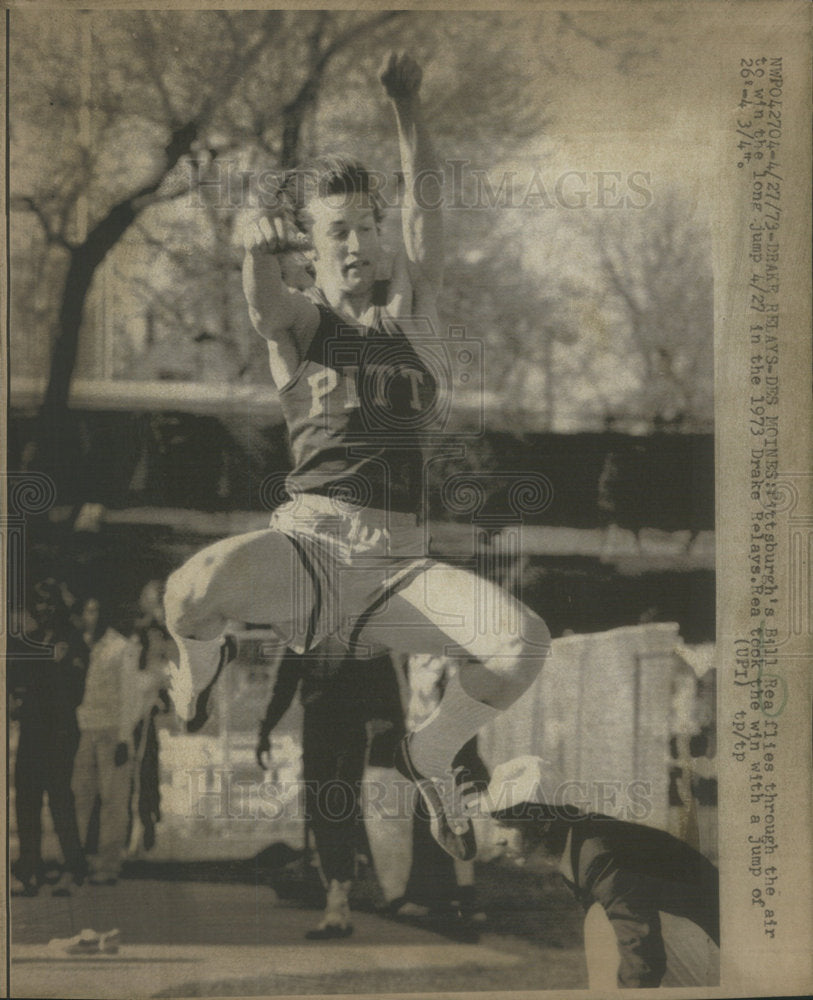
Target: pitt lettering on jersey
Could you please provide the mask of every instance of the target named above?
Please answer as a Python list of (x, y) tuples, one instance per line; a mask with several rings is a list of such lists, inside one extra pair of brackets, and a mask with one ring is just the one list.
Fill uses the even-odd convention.
[(346, 321), (324, 303), (318, 303), (320, 324), (293, 379), (280, 390), (280, 400), (288, 429), (293, 467), (287, 478), (290, 492), (310, 492), (326, 495), (351, 478), (366, 483), (365, 507), (414, 513), (422, 508), (425, 465), (421, 447), (422, 417), (432, 417), (438, 390), (433, 373), (398, 326), (348, 329)]
[[(425, 382), (425, 373), (406, 364), (378, 365), (367, 365), (364, 370), (364, 392), (369, 398), (369, 403), (375, 408), (393, 409), (393, 405), (386, 393), (395, 378), (406, 379), (409, 385), (409, 408), (418, 413), (422, 407), (419, 389)], [(311, 404), (308, 417), (313, 418), (325, 413), (325, 397), (329, 396), (341, 385), (340, 399), (343, 410), (352, 410), (361, 406), (360, 368), (356, 367), (345, 368), (341, 375), (334, 369), (325, 367), (307, 377), (311, 393)]]
[(321, 401), (324, 396), (328, 395), (337, 387), (339, 380), (339, 374), (332, 368), (322, 368), (321, 370), (307, 377), (311, 390), (311, 407), (307, 417), (312, 418), (320, 415), (324, 412)]

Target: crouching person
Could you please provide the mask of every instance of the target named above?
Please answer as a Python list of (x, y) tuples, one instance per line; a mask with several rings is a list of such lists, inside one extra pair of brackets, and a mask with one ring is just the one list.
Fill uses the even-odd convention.
[(505, 854), (521, 863), (531, 855), (552, 860), (585, 911), (584, 937), (590, 989), (671, 986), (710, 986), (719, 984), (719, 881), (716, 867), (693, 848), (662, 830), (583, 811), (575, 800), (576, 783), (564, 781), (546, 761), (528, 755), (496, 767), (483, 805), (499, 825), (498, 844)]
[(142, 713), (144, 690), (139, 674), (140, 645), (109, 624), (106, 611), (94, 596), (84, 600), (81, 618), (84, 639), (91, 651), (83, 701), (77, 710), (80, 738), (73, 769), (72, 784), (79, 833), (87, 849), (92, 817), (97, 796), (100, 800), (98, 836), (98, 853), (89, 879), (90, 885), (112, 885), (119, 879), (128, 830), (128, 812), (133, 772), (133, 730)]

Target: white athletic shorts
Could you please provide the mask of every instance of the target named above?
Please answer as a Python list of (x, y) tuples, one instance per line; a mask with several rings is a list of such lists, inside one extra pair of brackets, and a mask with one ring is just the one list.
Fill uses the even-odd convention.
[[(290, 647), (299, 654), (309, 651), (328, 635), (336, 635), (355, 655), (369, 655), (371, 651), (359, 646), (359, 635), (369, 617), (386, 603), (391, 594), (436, 562), (425, 555), (428, 541), (415, 516), (384, 510), (361, 508), (315, 494), (301, 494), (274, 510), (269, 526), (285, 534), (293, 544), (298, 558), (293, 574), (303, 573), (312, 585), (314, 598), (310, 611), (304, 608), (294, 615), (296, 635), (282, 637)], [(307, 593), (310, 588), (296, 587), (299, 593)]]

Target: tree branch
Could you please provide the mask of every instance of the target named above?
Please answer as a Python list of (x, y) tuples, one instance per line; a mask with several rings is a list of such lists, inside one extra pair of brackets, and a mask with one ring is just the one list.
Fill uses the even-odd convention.
[(631, 313), (637, 316), (641, 314), (642, 310), (640, 305), (626, 286), (620, 274), (617, 269), (607, 246), (603, 232), (599, 229), (599, 240), (598, 240), (602, 266), (613, 288), (624, 301)]
[(629, 312), (630, 326), (630, 333), (646, 369), (647, 379), (651, 379), (653, 375), (653, 366), (648, 344), (642, 330), (642, 322), (645, 311), (627, 286), (622, 276), (617, 269), (607, 246), (604, 232), (599, 227), (599, 236), (598, 243), (603, 270), (613, 289), (625, 304)]
[(237, 50), (233, 53), (228, 66), (221, 74), (228, 83), (219, 93), (210, 95), (204, 103), (197, 117), (201, 125), (206, 124), (216, 108), (228, 101), (236, 87), (258, 61), (281, 18), (280, 11), (267, 11), (263, 20), (263, 25), (259, 38), (244, 52)]
[(357, 41), (359, 37), (403, 15), (406, 11), (387, 11), (360, 24), (354, 24), (338, 34), (323, 50), (319, 51), (319, 43), (328, 19), (328, 12), (323, 12), (309, 38), (310, 60), (309, 71), (296, 94), (282, 109), (283, 127), (283, 136), (281, 154), (281, 165), (285, 168), (292, 166), (297, 157), (300, 131), (307, 111), (314, 105), (323, 76), (331, 59), (351, 42)]
[(137, 15), (142, 32), (147, 36), (146, 44), (141, 43), (141, 40), (137, 38), (138, 47), (141, 55), (145, 62), (152, 81), (159, 95), (167, 122), (177, 122), (177, 116), (168, 91), (166, 87), (159, 67), (156, 61), (156, 54), (158, 45), (155, 33), (146, 12), (140, 11)]
[(69, 251), (75, 246), (65, 238), (62, 232), (53, 228), (48, 217), (42, 208), (32, 196), (13, 196), (10, 205), (11, 209), (23, 208), (33, 213), (39, 222), (49, 244), (58, 246)]
[(323, 52), (317, 67), (320, 72), (324, 70), (329, 60), (338, 52), (360, 36), (376, 29), (404, 15), (408, 12), (399, 10), (384, 12), (360, 25), (354, 25), (338, 35)]
[(575, 35), (587, 40), (598, 49), (604, 49), (608, 47), (608, 39), (588, 32), (583, 28), (577, 26), (573, 17), (570, 13), (562, 11), (559, 14), (560, 25)]

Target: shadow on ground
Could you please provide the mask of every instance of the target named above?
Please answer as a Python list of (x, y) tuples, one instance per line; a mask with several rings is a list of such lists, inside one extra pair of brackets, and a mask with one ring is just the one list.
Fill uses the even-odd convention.
[[(569, 948), (581, 943), (583, 914), (558, 874), (520, 869), (503, 860), (476, 864), (477, 905), (486, 913), (487, 921), (483, 929), (491, 933), (510, 935), (551, 948)], [(159, 881), (243, 884), (271, 888), (281, 902), (311, 909), (322, 908), (324, 897), (317, 870), (304, 859), (303, 853), (276, 842), (253, 858), (224, 861), (168, 862), (136, 861), (125, 865), (123, 878)], [(386, 909), (373, 869), (362, 866), (352, 891), (351, 904), (354, 911), (386, 915)], [(443, 904), (439, 904), (435, 912), (412, 923), (437, 933), (455, 935), (445, 919)]]
[[(213, 940), (241, 942), (266, 909), (318, 910), (324, 905), (324, 895), (317, 870), (300, 852), (282, 843), (274, 843), (253, 858), (209, 861), (132, 861), (125, 863), (119, 885), (112, 890), (84, 888), (77, 899), (51, 902), (49, 886), (44, 884), (34, 906), (17, 910), (12, 926), (12, 939), (20, 943), (47, 939), (52, 934), (64, 933), (56, 918), (60, 910), (70, 910), (72, 926), (83, 911), (113, 910), (115, 899), (128, 900), (130, 921), (137, 917), (139, 939), (148, 939), (151, 926), (163, 925), (168, 907), (175, 906), (179, 891), (194, 915), (194, 922), (173, 930), (171, 940)], [(511, 936), (545, 948), (570, 948), (581, 945), (583, 914), (558, 874), (518, 868), (500, 859), (476, 865), (478, 908), (485, 912), (487, 920), (479, 929), (486, 933)], [(219, 916), (208, 905), (196, 912), (206, 898), (218, 899), (217, 891), (207, 894), (206, 886), (252, 886), (255, 914), (246, 914), (241, 928), (225, 926), (212, 938), (201, 934), (215, 930)], [(389, 916), (373, 869), (362, 865), (350, 899), (354, 912)], [(454, 940), (465, 940), (443, 901), (427, 917), (410, 920), (411, 925)], [(46, 918), (46, 902), (51, 910)]]

